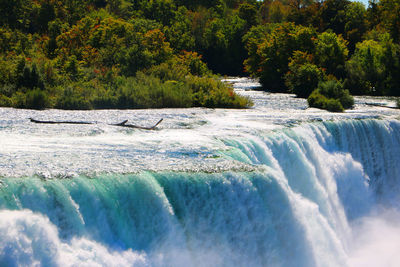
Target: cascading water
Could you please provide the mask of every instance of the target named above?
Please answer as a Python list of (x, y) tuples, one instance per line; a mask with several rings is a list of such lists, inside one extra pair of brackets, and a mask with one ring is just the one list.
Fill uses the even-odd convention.
[[(128, 140), (138, 132), (118, 132), (105, 128), (94, 135), (75, 133), (71, 136), (66, 136), (63, 144), (55, 144), (53, 132), (34, 132), (27, 140), (37, 152), (30, 152), (24, 145), (4, 141), (0, 154), (0, 168), (4, 177), (0, 179), (0, 266), (378, 266), (395, 266), (400, 258), (393, 253), (399, 248), (400, 218), (398, 211), (400, 167), (400, 122), (393, 119), (360, 119), (344, 118), (337, 121), (302, 123), (293, 127), (279, 127), (272, 131), (261, 128), (228, 135), (217, 134), (207, 135), (210, 128), (186, 142), (183, 134), (173, 138), (180, 131), (200, 132), (199, 126), (184, 126), (169, 133), (160, 132), (146, 136), (133, 144)], [(141, 153), (146, 157), (153, 155), (152, 165), (166, 161), (174, 168), (151, 169), (135, 155)], [(221, 113), (208, 118), (203, 112), (201, 117), (220, 125)], [(10, 136), (7, 131), (19, 133), (14, 129), (0, 126), (0, 135), (6, 138)], [(37, 171), (52, 165), (61, 175), (56, 178), (50, 170)], [(87, 168), (78, 164), (81, 159), (86, 159)], [(223, 133), (231, 131), (230, 125), (224, 125)], [(84, 170), (69, 175), (72, 169)], [(41, 139), (47, 139), (46, 144), (38, 144)], [(232, 127), (243, 125), (238, 120)], [(164, 135), (155, 140), (152, 135)], [(258, 112), (254, 124), (259, 123)], [(129, 169), (130, 163), (138, 169)], [(245, 113), (244, 123), (250, 115)], [(380, 250), (388, 252), (375, 255)]]

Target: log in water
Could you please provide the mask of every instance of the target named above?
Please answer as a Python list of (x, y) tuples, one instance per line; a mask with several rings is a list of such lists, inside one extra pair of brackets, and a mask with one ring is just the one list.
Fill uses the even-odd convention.
[[(31, 118), (29, 118), (31, 122), (41, 124), (81, 124), (86, 125), (93, 124), (97, 124), (97, 122), (77, 121), (62, 121), (42, 120), (38, 120)], [(110, 124), (108, 125), (117, 126), (131, 128), (147, 130), (155, 130), (158, 125), (164, 120), (162, 119), (160, 119), (156, 124), (150, 127), (141, 126), (130, 124), (125, 124), (129, 121), (127, 120), (125, 120), (119, 123), (114, 124)]]

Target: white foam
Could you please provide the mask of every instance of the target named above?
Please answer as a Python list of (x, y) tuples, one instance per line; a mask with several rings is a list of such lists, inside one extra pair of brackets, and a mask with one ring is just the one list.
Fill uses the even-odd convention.
[(83, 238), (68, 240), (60, 240), (57, 228), (47, 218), (40, 214), (36, 214), (29, 210), (11, 211), (3, 209), (0, 213), (0, 265), (3, 266), (149, 266), (145, 254), (134, 252), (132, 250), (122, 251), (113, 251), (96, 242)]

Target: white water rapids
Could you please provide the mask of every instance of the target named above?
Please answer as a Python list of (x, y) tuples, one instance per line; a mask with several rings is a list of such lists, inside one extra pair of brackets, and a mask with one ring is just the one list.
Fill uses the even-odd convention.
[[(237, 92), (252, 98), (256, 106), (247, 110), (205, 109), (201, 108), (185, 109), (72, 111), (51, 110), (39, 111), (0, 108), (0, 266), (259, 266), (398, 266), (400, 262), (400, 174), (400, 126), (398, 110), (367, 105), (372, 104), (393, 105), (395, 101), (385, 98), (357, 97), (355, 108), (344, 113), (332, 113), (307, 107), (306, 101), (287, 94), (272, 94), (252, 90), (258, 83), (244, 79), (226, 79), (234, 84)], [(41, 120), (92, 121), (94, 125), (47, 125), (30, 123), (29, 117)], [(156, 131), (129, 129), (108, 125), (126, 120), (135, 125), (149, 126), (164, 118)]]

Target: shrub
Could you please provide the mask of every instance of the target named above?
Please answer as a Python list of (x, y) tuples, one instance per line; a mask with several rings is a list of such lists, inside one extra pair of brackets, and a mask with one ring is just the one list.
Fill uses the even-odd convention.
[(328, 111), (335, 112), (343, 112), (344, 110), (343, 106), (342, 105), (338, 99), (336, 99), (330, 98), (332, 99), (328, 99), (328, 101), (326, 103), (326, 108)]
[(44, 109), (49, 106), (49, 99), (48, 95), (45, 91), (38, 89), (33, 89), (35, 90), (31, 90), (26, 93), (25, 106), (26, 108), (37, 109)]
[(310, 107), (314, 107), (324, 109), (326, 108), (326, 104), (328, 100), (325, 96), (320, 93), (318, 89), (315, 89), (310, 95), (307, 100)]
[(314, 107), (328, 110), (334, 112), (343, 112), (345, 108), (351, 108), (354, 104), (354, 99), (350, 94), (348, 90), (343, 89), (343, 86), (341, 82), (336, 80), (329, 80), (324, 82), (320, 82), (317, 89), (312, 92), (308, 99), (308, 103), (310, 107)]
[(92, 107), (91, 103), (78, 93), (71, 87), (67, 87), (61, 95), (56, 99), (56, 103), (55, 107), (60, 109), (75, 110), (84, 110), (91, 109)]
[(163, 108), (164, 107), (176, 108), (179, 107), (188, 107), (192, 106), (192, 93), (189, 87), (184, 82), (168, 81), (162, 85), (162, 92), (160, 101)]
[(147, 71), (146, 70), (146, 74), (157, 77), (163, 81), (174, 80), (183, 80), (189, 73), (189, 72), (188, 68), (182, 65), (177, 65), (170, 61), (170, 62), (159, 64), (161, 65), (154, 66)]
[(308, 98), (308, 103), (310, 107), (314, 107), (322, 109), (325, 109), (332, 112), (343, 112), (344, 110), (343, 106), (342, 105), (338, 99), (330, 98), (328, 98), (320, 93), (319, 89), (315, 89)]
[(12, 102), (11, 98), (8, 97), (4, 95), (0, 95), (0, 107), (12, 107)]
[(251, 106), (254, 104), (249, 99), (238, 95), (234, 92), (232, 87), (224, 83), (217, 79), (209, 77), (194, 77), (194, 76), (187, 79), (190, 87), (193, 92), (193, 105), (197, 106), (213, 108), (246, 108)]
[(321, 94), (322, 94), (328, 98), (338, 99), (343, 107), (344, 109), (351, 108), (354, 104), (354, 98), (352, 97), (347, 89), (344, 89), (343, 84), (342, 82), (332, 79), (327, 81), (319, 83), (318, 88)]
[(345, 89), (342, 94), (340, 98), (339, 97), (340, 102), (345, 109), (352, 108), (354, 105), (354, 99), (352, 95), (351, 97), (349, 90)]
[(13, 94), (11, 100), (12, 98), (13, 107), (18, 108), (25, 108), (26, 106), (26, 101), (25, 103), (26, 98), (25, 94), (22, 92), (18, 91)]
[(117, 96), (115, 96), (111, 90), (106, 90), (102, 91), (97, 93), (97, 94), (92, 101), (92, 104), (94, 108), (99, 109), (110, 109), (117, 108), (118, 106), (118, 100)]

